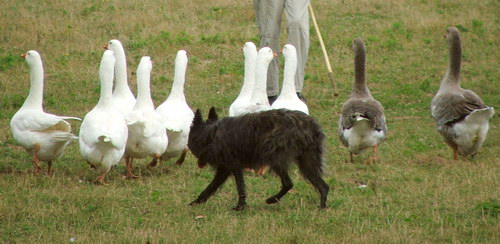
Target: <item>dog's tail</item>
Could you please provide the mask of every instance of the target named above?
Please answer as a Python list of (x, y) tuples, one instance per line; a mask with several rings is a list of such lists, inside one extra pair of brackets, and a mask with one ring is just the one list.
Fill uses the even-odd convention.
[(318, 136), (316, 143), (312, 144), (308, 149), (303, 151), (303, 154), (299, 156), (297, 162), (301, 173), (307, 181), (308, 180), (316, 189), (320, 195), (320, 204), (321, 208), (326, 208), (326, 201), (329, 188), (328, 184), (322, 179), (322, 176), (324, 168), (324, 161), (323, 154), (324, 148), (323, 146), (324, 136), (321, 132)]
[(323, 147), (322, 145), (316, 145), (304, 150), (303, 154), (299, 156), (297, 162), (300, 170), (304, 177), (309, 180), (311, 175), (315, 175), (322, 176), (324, 170)]

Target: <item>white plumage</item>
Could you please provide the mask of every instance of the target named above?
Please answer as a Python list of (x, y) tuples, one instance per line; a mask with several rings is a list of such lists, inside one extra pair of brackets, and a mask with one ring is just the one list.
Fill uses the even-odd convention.
[(282, 89), (278, 97), (271, 106), (274, 109), (280, 109), (282, 108), (290, 110), (295, 110), (303, 112), (309, 115), (309, 111), (307, 106), (298, 96), (296, 92), (295, 83), (295, 76), (297, 69), (297, 52), (295, 47), (290, 44), (286, 44), (283, 48), (282, 52), (284, 56), (285, 60), (283, 76), (284, 76), (283, 81)]
[(254, 87), (255, 81), (255, 71), (257, 55), (257, 50), (255, 44), (252, 42), (246, 42), (243, 48), (244, 58), (245, 58), (244, 65), (244, 79), (242, 87), (239, 96), (235, 100), (230, 106), (229, 111), (229, 116), (233, 117), (244, 113), (244, 109), (249, 105), (252, 95)]
[(188, 60), (186, 51), (180, 50), (177, 54), (175, 62), (175, 66), (174, 79), (171, 91), (168, 97), (156, 110), (156, 111), (162, 118), (167, 129), (167, 133), (169, 140), (169, 144), (162, 156), (162, 160), (167, 160), (174, 157), (180, 156), (176, 163), (181, 164), (183, 163), (187, 150), (187, 143), (191, 124), (194, 117), (194, 113), (187, 103), (184, 93), (185, 78)]
[(345, 140), (347, 145), (350, 152), (354, 154), (359, 154), (363, 150), (367, 148), (373, 147), (381, 142), (385, 137), (385, 132), (382, 130), (378, 131), (373, 129), (373, 127), (368, 119), (361, 117), (357, 117), (355, 122), (352, 127), (348, 129), (344, 129), (342, 133), (343, 140)]
[(153, 157), (153, 162), (157, 161), (166, 149), (168, 144), (168, 140), (166, 132), (166, 128), (160, 116), (155, 110), (150, 91), (150, 76), (152, 68), (152, 62), (150, 57), (146, 56), (141, 58), (137, 71), (137, 77), (138, 91), (137, 100), (133, 110), (125, 116), (128, 127), (128, 139), (125, 154), (125, 158), (127, 166), (127, 177), (136, 177), (132, 172), (132, 162), (133, 158), (145, 158), (147, 155)]
[(114, 89), (112, 95), (112, 99), (118, 110), (124, 115), (130, 112), (134, 107), (136, 100), (128, 85), (127, 70), (127, 66), (125, 52), (122, 43), (118, 40), (115, 39), (108, 42), (106, 46), (107, 49), (113, 51), (115, 58), (114, 72), (115, 78)]
[(71, 133), (71, 126), (65, 119), (81, 119), (74, 117), (58, 116), (44, 112), (42, 104), (43, 98), (43, 66), (41, 58), (38, 52), (31, 50), (22, 55), (25, 59), (30, 68), (30, 91), (28, 96), (21, 108), (15, 113), (11, 120), (10, 125), (14, 139), (22, 146), (23, 146), (32, 157), (33, 164), (37, 173), (41, 171), (40, 161), (44, 161), (48, 162), (48, 169), (47, 171), (50, 175), (52, 161), (61, 155), (70, 142), (78, 137)]
[(105, 183), (104, 179), (110, 168), (118, 163), (124, 155), (128, 134), (127, 126), (122, 114), (117, 110), (112, 101), (113, 73), (113, 67), (115, 62), (115, 58), (112, 51), (106, 50), (103, 55), (99, 71), (101, 91), (99, 100), (97, 104), (85, 117), (81, 125), (79, 139), (80, 152), (83, 158), (102, 174), (96, 178), (95, 182)]
[(267, 78), (268, 68), (270, 63), (276, 55), (270, 47), (264, 47), (259, 50), (256, 62), (255, 81), (253, 90), (249, 105), (241, 109), (239, 113), (235, 113), (235, 116), (239, 116), (248, 113), (254, 113), (271, 109), (267, 95)]
[(494, 110), (491, 106), (487, 108), (475, 110), (462, 121), (458, 122), (453, 125), (453, 130), (455, 134), (455, 138), (453, 139), (458, 146), (459, 144), (460, 153), (464, 155), (474, 155), (484, 142), (486, 138), (489, 128), (489, 120), (494, 114)]

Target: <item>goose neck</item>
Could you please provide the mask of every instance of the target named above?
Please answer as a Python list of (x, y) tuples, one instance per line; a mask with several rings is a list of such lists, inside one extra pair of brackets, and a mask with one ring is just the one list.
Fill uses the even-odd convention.
[(125, 55), (123, 51), (116, 51), (115, 54), (116, 60), (114, 68), (115, 76), (115, 90), (121, 93), (130, 92), (130, 89), (128, 85), (127, 68)]
[(238, 97), (246, 97), (250, 98), (255, 85), (255, 62), (251, 63), (247, 62), (248, 63), (245, 63), (244, 79), (242, 87), (240, 92), (240, 96)]
[(264, 60), (257, 59), (256, 70), (255, 78), (255, 82), (253, 90), (251, 99), (252, 103), (265, 103), (265, 101), (269, 101), (267, 99), (266, 83), (267, 79), (268, 68), (269, 62), (265, 62)]
[(187, 63), (183, 62), (177, 62), (175, 66), (174, 77), (171, 92), (168, 97), (179, 99), (185, 99), (184, 96), (184, 92), (185, 76), (187, 67)]
[(43, 66), (40, 59), (35, 62), (35, 63), (30, 65), (30, 89), (29, 94), (23, 105), (24, 108), (30, 107), (28, 108), (42, 109), (43, 97), (43, 91), (44, 81), (43, 74), (44, 76)]
[(137, 98), (136, 102), (135, 107), (147, 107), (151, 108), (152, 106), (154, 109), (154, 105), (151, 97), (150, 86), (150, 74), (147, 72), (143, 73), (138, 73), (138, 85), (137, 83), (138, 89)]
[(112, 97), (113, 77), (113, 71), (111, 70), (101, 70), (100, 73), (100, 97), (97, 106), (108, 106), (112, 104)]
[(297, 69), (297, 59), (293, 57), (289, 57), (291, 58), (285, 59), (285, 64), (283, 76), (283, 85), (281, 93), (284, 94), (295, 94), (296, 90), (295, 85), (295, 77)]
[(459, 80), (461, 65), (461, 57), (462, 53), (461, 42), (459, 38), (458, 37), (451, 40), (450, 39), (449, 48), (449, 57), (450, 55), (449, 67), (447, 76), (451, 79), (447, 80), (458, 82)]
[(354, 63), (355, 69), (355, 79), (354, 81), (352, 94), (355, 95), (359, 96), (368, 95), (370, 94), (366, 84), (365, 71), (366, 73), (365, 69), (366, 55), (364, 51), (360, 51), (355, 53), (355, 65)]

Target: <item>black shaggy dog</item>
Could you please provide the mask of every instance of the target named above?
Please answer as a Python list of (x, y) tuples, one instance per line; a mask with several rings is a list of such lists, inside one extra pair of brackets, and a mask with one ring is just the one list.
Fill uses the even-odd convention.
[(218, 120), (215, 108), (211, 107), (207, 121), (203, 121), (201, 112), (197, 109), (191, 128), (188, 142), (188, 146), (191, 151), (198, 159), (198, 163), (200, 168), (208, 164), (212, 166), (216, 172), (213, 180), (191, 205), (206, 202), (228, 178), (231, 174), (235, 176), (239, 200), (234, 210), (243, 210), (246, 204), (246, 197), (243, 173), (243, 169), (248, 168), (258, 169), (263, 166), (267, 166), (280, 177), (282, 184), (281, 190), (275, 195), (265, 200), (269, 204), (276, 203), (294, 186), (288, 173), (289, 166), (296, 161), (300, 171), (305, 178), (316, 188), (320, 195), (320, 207), (325, 208), (329, 187), (321, 177), (323, 166), (323, 147), (324, 135), (318, 123), (311, 117), (301, 112), (285, 110), (272, 110), (235, 117), (229, 117)]

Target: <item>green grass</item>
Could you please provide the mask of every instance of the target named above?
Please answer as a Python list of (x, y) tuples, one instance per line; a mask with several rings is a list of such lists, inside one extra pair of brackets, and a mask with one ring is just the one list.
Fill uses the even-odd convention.
[[(200, 108), (206, 113), (211, 106), (217, 106), (224, 114), (240, 90), (243, 73), (242, 45), (249, 40), (259, 42), (251, 1), (113, 1), (20, 1), (3, 1), (0, 11), (0, 157), (0, 243), (63, 243), (73, 238), (82, 243), (163, 243), (170, 242), (193, 243), (219, 242), (272, 243), (368, 243), (451, 243), (499, 243), (499, 228), (500, 118), (497, 114), (490, 122), (490, 133), (480, 153), (473, 159), (451, 160), (452, 154), (436, 130), (429, 109), (431, 100), (447, 68), (448, 50), (443, 36), (447, 26), (456, 26), (462, 31), (463, 49), (462, 87), (474, 90), (490, 106), (500, 109), (498, 82), (500, 77), (498, 44), (500, 34), (498, 13), (500, 9), (500, 1), (428, 0), (312, 1), (340, 92), (340, 97), (334, 97), (315, 31), (311, 25), (311, 44), (304, 91), (311, 113), (320, 123), (327, 136), (326, 172), (325, 179), (331, 187), (327, 210), (319, 211), (319, 197), (310, 184), (304, 181), (295, 166), (291, 171), (295, 188), (277, 205), (266, 205), (264, 200), (279, 189), (279, 179), (271, 175), (259, 177), (247, 173), (248, 208), (241, 213), (230, 210), (236, 203), (237, 197), (234, 181), (230, 181), (205, 204), (191, 207), (187, 205), (204, 189), (214, 175), (210, 169), (197, 169), (196, 158), (190, 154), (182, 167), (167, 161), (149, 172), (145, 166), (149, 160), (137, 160), (135, 172), (143, 177), (134, 181), (122, 179), (125, 168), (122, 163), (110, 171), (108, 186), (96, 186), (90, 182), (98, 175), (81, 159), (76, 142), (69, 146), (65, 154), (54, 162), (55, 174), (51, 176), (33, 175), (29, 155), (16, 144), (10, 133), (9, 122), (28, 94), (28, 66), (17, 56), (31, 49), (39, 50), (44, 61), (45, 75), (44, 105), (46, 111), (57, 114), (83, 117), (97, 102), (99, 92), (97, 71), (104, 45), (109, 39), (120, 38), (126, 49), (131, 89), (136, 92), (134, 73), (141, 56), (150, 55), (154, 61), (152, 80), (152, 96), (157, 106), (167, 97), (171, 87), (176, 50), (187, 49), (189, 61), (185, 93), (191, 108)], [(372, 165), (363, 164), (371, 152), (357, 156), (354, 164), (348, 163), (348, 152), (340, 143), (336, 133), (340, 107), (349, 95), (353, 76), (352, 39), (363, 37), (367, 46), (367, 78), (372, 94), (385, 106), (389, 129), (388, 139), (380, 146), (380, 161)], [(79, 130), (80, 122), (72, 122), (76, 134)], [(283, 24), (282, 35), (284, 45), (287, 30)]]

